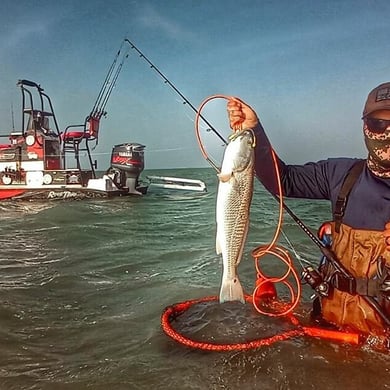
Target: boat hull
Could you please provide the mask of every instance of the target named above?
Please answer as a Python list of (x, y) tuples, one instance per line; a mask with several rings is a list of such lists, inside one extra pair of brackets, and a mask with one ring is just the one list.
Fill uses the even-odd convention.
[[(39, 200), (53, 201), (60, 200), (79, 200), (88, 199), (107, 198), (120, 197), (134, 195), (126, 189), (121, 189), (106, 191), (77, 186), (67, 186), (57, 187), (53, 186), (50, 188), (21, 188), (17, 189), (7, 188), (0, 188), (0, 201), (15, 200), (26, 200), (30, 201)], [(142, 195), (147, 193), (147, 186), (142, 186), (136, 189)]]

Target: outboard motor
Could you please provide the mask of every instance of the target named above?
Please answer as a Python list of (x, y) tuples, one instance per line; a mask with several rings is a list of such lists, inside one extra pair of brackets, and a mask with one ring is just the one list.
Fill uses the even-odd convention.
[(144, 150), (145, 146), (137, 143), (125, 143), (113, 146), (111, 157), (111, 166), (107, 173), (111, 178), (116, 186), (119, 188), (128, 188), (128, 193), (139, 194), (144, 193), (139, 183), (139, 177), (144, 168)]

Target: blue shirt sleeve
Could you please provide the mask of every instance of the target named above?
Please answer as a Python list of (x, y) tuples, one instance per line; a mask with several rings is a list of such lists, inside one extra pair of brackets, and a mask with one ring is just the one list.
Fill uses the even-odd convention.
[(278, 168), (282, 185), (283, 195), (288, 197), (320, 199), (329, 199), (329, 192), (326, 162), (315, 163), (308, 163), (304, 165), (286, 165), (277, 155), (275, 151), (272, 157), (272, 147), (261, 125), (255, 129), (256, 138), (255, 159), (255, 171), (257, 177), (269, 192), (278, 195), (278, 189), (276, 171), (276, 165)]
[[(331, 201), (332, 212), (334, 212), (337, 198), (347, 174), (355, 162), (363, 159), (347, 158), (332, 158), (316, 162), (310, 162), (303, 165), (287, 165), (274, 153), (276, 164), (280, 174), (283, 196), (293, 198), (322, 199)], [(390, 179), (379, 178), (372, 174), (366, 166), (350, 192), (343, 222), (356, 229), (383, 230), (385, 223), (390, 221)], [(261, 125), (254, 130), (256, 136), (255, 159), (255, 172), (257, 177), (268, 191), (275, 195), (279, 195), (276, 176), (275, 163), (272, 154), (272, 147)]]

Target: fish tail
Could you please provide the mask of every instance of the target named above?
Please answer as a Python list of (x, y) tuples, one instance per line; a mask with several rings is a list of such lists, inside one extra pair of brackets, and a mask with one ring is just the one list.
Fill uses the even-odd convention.
[(223, 278), (220, 293), (220, 298), (219, 296), (220, 303), (231, 301), (239, 301), (245, 304), (244, 292), (241, 284), (237, 276), (233, 278)]

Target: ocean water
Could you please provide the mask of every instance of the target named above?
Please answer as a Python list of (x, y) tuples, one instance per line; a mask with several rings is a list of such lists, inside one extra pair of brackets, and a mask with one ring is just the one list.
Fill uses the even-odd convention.
[[(390, 389), (390, 359), (387, 354), (353, 345), (301, 336), (246, 351), (212, 352), (186, 347), (168, 337), (162, 330), (160, 322), (164, 309), (174, 303), (218, 295), (221, 276), (221, 259), (215, 253), (215, 208), (217, 179), (213, 169), (188, 169), (184, 170), (150, 171), (144, 173), (203, 179), (208, 185), (208, 193), (170, 191), (154, 188), (144, 197), (131, 197), (105, 200), (55, 201), (49, 204), (29, 203), (1, 203), (0, 267), (0, 389), (245, 389)], [(285, 331), (287, 322), (282, 318), (270, 318), (256, 312), (251, 304), (223, 304), (213, 301), (194, 305), (171, 323), (188, 338), (200, 338), (205, 342), (234, 342), (265, 337)], [(250, 232), (238, 273), (247, 293), (252, 292), (256, 273), (251, 253), (256, 246), (266, 244), (273, 238), (279, 210), (275, 201), (257, 183), (251, 211)], [(294, 256), (294, 251), (303, 259), (315, 263), (319, 260), (319, 251), (287, 215), (282, 228), (291, 243), (291, 249), (283, 236), (280, 244), (290, 248), (296, 267), (300, 267)], [(307, 202), (296, 200), (287, 203), (313, 231), (330, 215), (327, 202)], [(303, 320), (309, 315), (311, 290), (304, 287), (301, 304), (296, 308), (297, 316)], [(278, 268), (277, 262), (270, 259), (268, 269)]]

